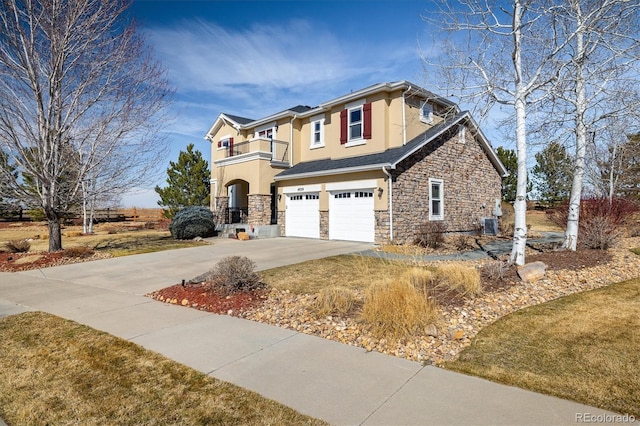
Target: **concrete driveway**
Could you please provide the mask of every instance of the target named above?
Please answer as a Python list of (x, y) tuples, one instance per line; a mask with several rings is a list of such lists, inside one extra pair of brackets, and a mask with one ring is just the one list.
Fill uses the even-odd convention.
[(30, 276), (58, 280), (95, 287), (121, 291), (132, 294), (142, 295), (178, 283), (183, 279), (188, 280), (208, 271), (222, 258), (235, 255), (246, 256), (256, 262), (258, 271), (309, 260), (372, 249), (373, 244), (342, 241), (332, 241), (298, 238), (275, 238), (244, 241), (220, 238), (212, 238), (207, 240), (211, 245), (101, 260), (22, 272), (20, 274)]
[(128, 340), (209, 375), (250, 389), (302, 412), (338, 425), (443, 424), (457, 425), (574, 424), (578, 413), (604, 416), (610, 413), (576, 403), (507, 386), (394, 357), (264, 324), (162, 303), (142, 295), (203, 273), (223, 257), (231, 255), (247, 255), (262, 269), (318, 258), (370, 249), (371, 244), (286, 238), (246, 241), (214, 239), (213, 245), (104, 260), (18, 273), (0, 273), (0, 317), (28, 310), (40, 310), (64, 317)]

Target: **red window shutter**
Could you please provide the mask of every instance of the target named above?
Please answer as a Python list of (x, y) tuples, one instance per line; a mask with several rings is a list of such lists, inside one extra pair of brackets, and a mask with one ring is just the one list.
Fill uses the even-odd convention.
[(229, 154), (230, 157), (233, 156), (233, 138), (229, 138), (228, 144)]
[(372, 107), (372, 103), (367, 103), (363, 105), (363, 139), (371, 139), (372, 135), (372, 113), (371, 115)]
[(340, 129), (340, 143), (344, 145), (347, 141), (348, 137), (348, 132), (347, 113), (348, 113), (346, 109), (341, 111), (340, 116), (341, 125)]
[(222, 141), (218, 141), (217, 146), (219, 148), (221, 148), (222, 144)]

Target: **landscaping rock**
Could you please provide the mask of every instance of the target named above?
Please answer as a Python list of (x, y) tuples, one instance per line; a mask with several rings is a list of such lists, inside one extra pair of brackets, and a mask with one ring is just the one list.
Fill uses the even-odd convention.
[(533, 282), (538, 280), (545, 276), (547, 265), (542, 262), (538, 261), (527, 264), (518, 267), (517, 271), (518, 275), (523, 281), (528, 282)]
[(426, 336), (435, 337), (439, 336), (438, 335), (438, 331), (436, 326), (434, 325), (436, 324), (428, 324), (430, 325), (426, 326), (424, 331)]

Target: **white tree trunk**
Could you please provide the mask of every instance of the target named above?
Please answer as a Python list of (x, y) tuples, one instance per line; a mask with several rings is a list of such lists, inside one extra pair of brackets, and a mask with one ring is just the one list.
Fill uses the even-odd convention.
[(515, 72), (515, 101), (514, 105), (516, 116), (516, 143), (518, 163), (516, 199), (514, 203), (515, 217), (513, 243), (510, 259), (510, 264), (525, 265), (525, 253), (527, 236), (526, 211), (527, 174), (526, 159), (527, 154), (526, 115), (526, 89), (522, 81), (521, 36), (521, 29), (522, 7), (520, 0), (515, 0), (514, 4), (513, 37), (514, 46), (512, 58)]
[(574, 1), (571, 6), (575, 9), (577, 19), (575, 67), (575, 120), (576, 146), (575, 167), (569, 203), (567, 225), (563, 244), (563, 248), (573, 251), (577, 250), (577, 242), (578, 238), (580, 205), (585, 165), (587, 130), (585, 122), (586, 104), (586, 83), (584, 67), (585, 56), (584, 35), (584, 29), (582, 16), (579, 1)]

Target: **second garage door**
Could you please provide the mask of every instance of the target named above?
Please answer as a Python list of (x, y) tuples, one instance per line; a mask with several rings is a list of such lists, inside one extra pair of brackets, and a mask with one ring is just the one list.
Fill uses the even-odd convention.
[(371, 242), (375, 242), (375, 223), (373, 189), (361, 189), (357, 190), (335, 191), (330, 192), (329, 209), (329, 239)]

